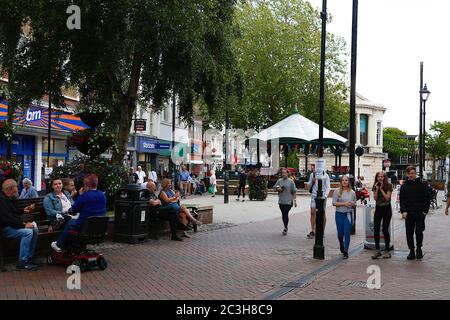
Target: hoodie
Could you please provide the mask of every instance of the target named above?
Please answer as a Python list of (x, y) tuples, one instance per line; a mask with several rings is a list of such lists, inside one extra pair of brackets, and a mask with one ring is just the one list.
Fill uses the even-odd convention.
[(3, 192), (0, 192), (0, 227), (5, 227), (9, 226), (15, 229), (20, 229), (25, 227), (25, 224), (23, 222), (23, 213), (15, 206), (15, 201), (6, 196)]
[(430, 197), (427, 188), (426, 184), (422, 182), (420, 178), (416, 178), (415, 180), (408, 180), (401, 186), (400, 193), (400, 207), (401, 213), (407, 212), (408, 213), (412, 212), (419, 213), (428, 213), (430, 204)]

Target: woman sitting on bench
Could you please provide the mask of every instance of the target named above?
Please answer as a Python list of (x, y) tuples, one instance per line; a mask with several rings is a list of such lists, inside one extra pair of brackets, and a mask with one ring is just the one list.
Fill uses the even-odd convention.
[(64, 229), (57, 241), (51, 244), (52, 249), (57, 252), (61, 252), (70, 231), (80, 231), (84, 222), (88, 217), (95, 216), (106, 216), (106, 195), (101, 191), (97, 190), (98, 178), (95, 174), (89, 174), (84, 179), (84, 187), (80, 189), (78, 197), (74, 203), (71, 211), (75, 213), (79, 213), (79, 217), (76, 219), (72, 219), (66, 224)]
[(162, 189), (159, 195), (160, 201), (161, 199), (162, 206), (172, 206), (176, 211), (179, 216), (180, 220), (183, 225), (187, 225), (189, 221), (190, 222), (195, 225), (201, 225), (201, 222), (195, 219), (190, 213), (188, 209), (180, 204), (180, 196), (179, 192), (174, 192), (171, 188), (171, 184), (172, 186), (171, 180), (167, 179), (163, 179), (162, 184)]
[(61, 179), (54, 179), (51, 184), (53, 192), (46, 195), (44, 199), (44, 207), (47, 217), (51, 222), (52, 229), (55, 231), (63, 228), (65, 223), (65, 218), (73, 205), (73, 201), (71, 195), (67, 191), (63, 190), (63, 183)]

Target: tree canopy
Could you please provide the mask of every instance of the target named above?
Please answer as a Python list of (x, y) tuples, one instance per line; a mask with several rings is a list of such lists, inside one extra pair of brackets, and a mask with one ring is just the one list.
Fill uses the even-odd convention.
[(432, 179), (434, 182), (436, 175), (436, 160), (438, 159), (447, 157), (450, 153), (450, 122), (443, 122), (435, 121), (431, 126), (429, 131), (427, 132), (425, 142), (425, 151), (431, 156), (433, 160), (432, 171)]
[[(235, 67), (232, 43), (235, 34), (232, 21), (235, 7), (235, 0), (188, 0), (184, 1), (126, 0), (109, 1), (105, 0), (53, 1), (43, 0), (23, 1), (25, 0), (4, 1), (0, 8), (0, 64), (8, 71), (13, 103), (27, 104), (32, 99), (40, 99), (43, 94), (50, 93), (57, 106), (63, 103), (62, 87), (75, 86), (81, 94), (83, 104), (99, 104), (107, 106), (113, 111), (109, 123), (118, 133), (118, 149), (113, 158), (118, 162), (122, 161), (126, 150), (127, 140), (137, 102), (159, 111), (175, 92), (180, 107), (179, 111), (182, 119), (191, 120), (194, 102), (201, 98), (210, 113), (238, 99), (230, 99), (238, 93), (239, 77)], [(81, 30), (68, 30), (66, 23), (68, 18), (67, 9), (73, 3), (81, 8)], [(23, 37), (24, 26), (31, 31)]]
[(405, 156), (409, 155), (413, 153), (417, 146), (416, 141), (410, 140), (406, 138), (406, 134), (407, 133), (397, 128), (387, 127), (383, 129), (383, 152), (388, 153), (389, 157), (396, 157)]
[[(318, 123), (319, 116), (321, 26), (320, 13), (305, 0), (256, 0), (242, 2), (237, 7), (234, 18), (235, 24), (239, 33), (233, 42), (233, 49), (242, 75), (243, 91), (243, 101), (230, 113), (233, 126), (240, 128), (264, 128), (276, 123), (292, 113), (296, 105), (301, 114)], [(338, 132), (347, 127), (349, 118), (348, 113), (346, 75), (345, 42), (341, 39), (328, 32), (326, 55), (326, 81), (325, 126), (333, 131)]]

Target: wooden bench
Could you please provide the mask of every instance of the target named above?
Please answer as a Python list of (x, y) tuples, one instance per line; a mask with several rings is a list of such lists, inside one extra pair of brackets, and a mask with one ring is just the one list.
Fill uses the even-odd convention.
[[(23, 222), (34, 222), (38, 225), (39, 233), (38, 241), (36, 249), (36, 253), (45, 254), (49, 252), (50, 245), (53, 240), (54, 242), (61, 231), (52, 231), (50, 227), (50, 222), (47, 218), (43, 205), (44, 196), (39, 198), (25, 199), (19, 199), (15, 201), (17, 208), (22, 211), (26, 207), (32, 204), (35, 204), (34, 212), (29, 214), (23, 214)], [(0, 271), (5, 271), (4, 265), (6, 257), (12, 257), (18, 253), (20, 244), (20, 239), (8, 239), (3, 236), (3, 228), (0, 227)]]

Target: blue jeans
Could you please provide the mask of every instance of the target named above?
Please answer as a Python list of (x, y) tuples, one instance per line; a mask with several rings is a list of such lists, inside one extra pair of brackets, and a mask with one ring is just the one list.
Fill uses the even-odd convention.
[(335, 218), (336, 222), (338, 237), (339, 242), (344, 244), (344, 252), (348, 252), (350, 241), (350, 235), (352, 223), (351, 218), (352, 220), (352, 213), (350, 212), (345, 213), (337, 212), (336, 213)]
[(79, 231), (80, 229), (80, 227), (77, 222), (79, 222), (75, 219), (71, 219), (66, 223), (64, 228), (57, 240), (57, 246), (62, 249), (68, 236), (70, 231), (74, 230)]
[(36, 228), (31, 229), (29, 228), (15, 229), (11, 227), (4, 227), (3, 229), (5, 237), (11, 239), (21, 238), (19, 257), (19, 262), (26, 262), (31, 259), (32, 259), (35, 253), (37, 240), (39, 232), (40, 231)]

